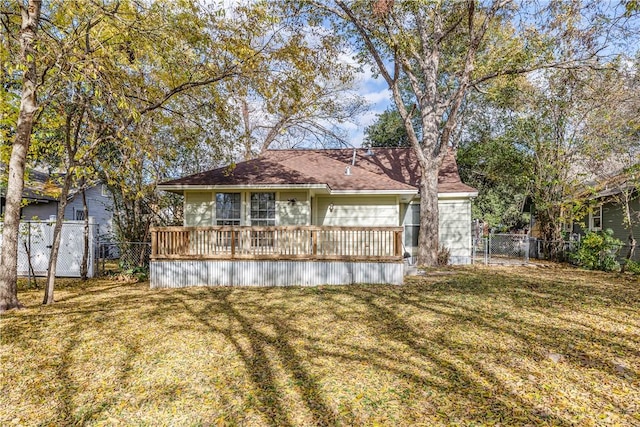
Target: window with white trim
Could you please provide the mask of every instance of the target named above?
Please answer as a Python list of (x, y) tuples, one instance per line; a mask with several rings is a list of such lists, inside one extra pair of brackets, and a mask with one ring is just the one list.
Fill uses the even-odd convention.
[(404, 227), (404, 242), (405, 248), (418, 248), (418, 237), (420, 225), (420, 204), (408, 204), (403, 223)]
[(240, 225), (241, 221), (241, 193), (216, 193), (216, 225)]
[(602, 206), (599, 206), (594, 210), (590, 213), (589, 217), (590, 219), (589, 226), (589, 230), (594, 231), (598, 231), (602, 230)]
[(250, 198), (250, 211), (251, 225), (256, 226), (276, 226), (276, 200), (275, 193), (251, 193)]

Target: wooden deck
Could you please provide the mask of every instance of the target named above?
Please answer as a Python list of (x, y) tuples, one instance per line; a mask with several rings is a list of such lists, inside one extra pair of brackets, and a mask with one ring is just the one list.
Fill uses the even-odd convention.
[(402, 227), (338, 227), (300, 226), (288, 227), (215, 226), (211, 227), (156, 227), (151, 229), (152, 247), (151, 260), (301, 260), (391, 262), (402, 261)]

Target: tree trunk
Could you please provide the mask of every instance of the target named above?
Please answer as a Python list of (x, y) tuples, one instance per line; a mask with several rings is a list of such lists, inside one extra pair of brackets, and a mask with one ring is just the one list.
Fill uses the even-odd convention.
[(69, 171), (65, 176), (63, 187), (60, 195), (60, 199), (58, 207), (56, 221), (54, 229), (52, 246), (49, 259), (47, 275), (47, 284), (46, 282), (43, 304), (50, 304), (54, 303), (54, 293), (56, 270), (58, 256), (61, 239), (61, 233), (64, 220), (64, 214), (67, 203), (67, 198), (70, 190), (72, 178), (71, 171)]
[(83, 256), (81, 266), (81, 280), (87, 280), (88, 276), (88, 269), (89, 247), (90, 242), (89, 235), (89, 212), (86, 197), (86, 189), (84, 184), (81, 193), (83, 206), (84, 220), (83, 238), (84, 238)]
[(633, 228), (634, 224), (632, 219), (631, 206), (630, 207), (632, 194), (627, 191), (629, 190), (623, 190), (623, 199), (622, 201), (624, 205), (625, 211), (624, 225), (625, 225), (628, 231), (628, 236), (629, 248), (626, 255), (626, 262), (621, 265), (621, 271), (623, 274), (626, 270), (627, 264), (632, 258), (634, 254), (636, 246), (636, 241)]
[(0, 312), (21, 307), (20, 303), (17, 297), (17, 263), (20, 208), (24, 183), (24, 169), (35, 115), (37, 108), (36, 90), (37, 80), (34, 45), (36, 41), (36, 33), (40, 17), (41, 1), (30, 0), (27, 8), (22, 10), (22, 22), (20, 35), (21, 53), (21, 59), (26, 68), (23, 78), (21, 102), (14, 141), (9, 164), (4, 227), (2, 231), (2, 249), (0, 257)]
[[(418, 248), (417, 265), (422, 266), (436, 266), (438, 261), (439, 230), (438, 229), (439, 220), (438, 199), (438, 162), (433, 159), (427, 159), (428, 163), (426, 170), (421, 171), (422, 173), (420, 184), (420, 223), (418, 243)], [(435, 174), (432, 168), (435, 168)]]

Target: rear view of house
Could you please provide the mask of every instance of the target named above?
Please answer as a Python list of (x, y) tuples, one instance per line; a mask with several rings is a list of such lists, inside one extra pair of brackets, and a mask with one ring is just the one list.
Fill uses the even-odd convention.
[[(351, 272), (365, 264), (366, 271), (379, 270), (381, 274), (367, 274), (362, 278), (375, 282), (390, 282), (388, 275), (382, 273), (393, 269), (389, 264), (402, 265), (403, 254), (416, 255), (419, 224), (419, 168), (412, 149), (396, 148), (369, 150), (362, 149), (316, 150), (272, 150), (256, 159), (162, 183), (158, 189), (184, 194), (184, 228), (154, 229), (155, 240), (152, 267), (152, 286), (164, 286), (153, 271), (177, 271), (169, 263), (186, 260), (229, 259), (240, 257), (244, 260), (296, 261), (327, 262), (347, 264)], [(439, 177), (440, 241), (450, 251), (452, 263), (465, 264), (471, 262), (471, 200), (478, 192), (461, 182), (453, 156), (445, 158)], [(187, 280), (184, 284), (236, 284), (210, 277), (214, 272)], [(396, 283), (402, 280), (402, 268), (392, 267), (401, 273), (390, 281)], [(314, 284), (305, 279), (300, 283), (275, 283), (280, 284)], [(352, 273), (347, 282), (358, 281)], [(192, 263), (190, 268), (200, 268)]]

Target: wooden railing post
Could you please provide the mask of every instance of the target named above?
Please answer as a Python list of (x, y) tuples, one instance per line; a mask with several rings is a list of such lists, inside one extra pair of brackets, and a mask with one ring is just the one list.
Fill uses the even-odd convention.
[(318, 235), (317, 230), (311, 230), (312, 242), (312, 253), (313, 257), (316, 257), (318, 252), (318, 243), (317, 239)]
[(236, 231), (237, 230), (233, 229), (231, 231), (231, 259), (234, 259), (235, 257), (235, 243)]
[(158, 255), (158, 248), (157, 235), (158, 231), (154, 229), (151, 229), (151, 256), (152, 258)]
[(402, 231), (396, 231), (395, 234), (395, 248), (394, 255), (397, 256), (403, 256), (402, 249)]

